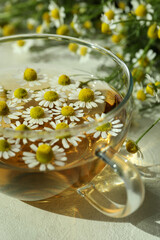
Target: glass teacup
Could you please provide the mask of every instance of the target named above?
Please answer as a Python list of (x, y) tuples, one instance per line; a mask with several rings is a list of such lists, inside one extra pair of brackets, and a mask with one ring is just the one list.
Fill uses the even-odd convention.
[[(50, 34), (26, 34), (1, 38), (0, 43), (1, 58), (0, 63), (1, 68), (0, 75), (0, 117), (1, 121), (0, 154), (1, 158), (0, 191), (6, 194), (25, 201), (36, 201), (58, 196), (68, 189), (73, 189), (87, 200), (100, 211), (107, 215), (114, 217), (124, 217), (135, 211), (143, 203), (144, 193), (144, 188), (138, 172), (132, 164), (117, 154), (124, 141), (130, 124), (132, 109), (132, 101), (131, 97), (133, 84), (131, 75), (127, 67), (118, 57), (108, 50), (94, 44), (75, 38)], [(112, 195), (117, 192), (119, 200), (122, 193), (124, 199), (117, 202)]]

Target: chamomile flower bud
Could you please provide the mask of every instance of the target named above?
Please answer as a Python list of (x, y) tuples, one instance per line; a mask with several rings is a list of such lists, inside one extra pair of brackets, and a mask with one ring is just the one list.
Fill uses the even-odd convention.
[(104, 22), (102, 22), (101, 27), (101, 32), (105, 34), (110, 34), (111, 32), (109, 25), (110, 24), (108, 24)]
[(20, 47), (24, 46), (26, 42), (23, 40), (18, 40), (17, 43), (18, 46)]
[(87, 52), (87, 47), (83, 46), (85, 47), (81, 47), (80, 50), (80, 55), (82, 56), (86, 56)]
[(154, 94), (154, 87), (153, 83), (148, 83), (146, 87), (146, 92), (149, 94), (153, 96)]
[(57, 28), (56, 33), (56, 34), (61, 35), (68, 35), (69, 29), (67, 25), (66, 24), (62, 24), (61, 26)]
[(5, 101), (0, 101), (0, 115), (3, 116), (7, 115), (9, 113), (9, 109), (8, 106)]
[(141, 4), (136, 8), (135, 12), (136, 16), (141, 17), (145, 17), (147, 13), (147, 10), (145, 5)]
[(70, 51), (75, 53), (76, 51), (77, 53), (78, 45), (79, 44), (74, 43), (70, 43), (68, 46), (68, 48)]
[(92, 27), (92, 22), (88, 20), (84, 22), (83, 27), (87, 29), (91, 29)]
[(119, 2), (118, 3), (118, 7), (123, 10), (125, 10), (126, 5), (125, 2), (121, 1)]
[(134, 141), (130, 140), (129, 139), (126, 143), (126, 150), (130, 153), (134, 154), (138, 152), (139, 149), (137, 145)]
[(143, 101), (146, 99), (146, 94), (145, 94), (143, 89), (141, 89), (137, 91), (137, 99)]
[(13, 25), (9, 24), (6, 25), (5, 24), (2, 30), (3, 36), (9, 36), (15, 34), (15, 27)]
[(54, 155), (53, 156), (53, 152), (51, 146), (50, 146), (46, 144), (43, 144), (39, 146), (36, 152), (36, 157), (37, 161), (39, 161), (41, 163), (49, 163), (52, 159)]
[(10, 145), (7, 141), (8, 140), (1, 139), (0, 142), (0, 152), (9, 151), (11, 146)]
[(37, 73), (34, 69), (30, 68), (27, 68), (24, 72), (24, 79), (27, 81), (32, 81), (37, 80)]
[(150, 39), (156, 39), (158, 37), (157, 32), (157, 24), (155, 23), (153, 24), (148, 28), (147, 35)]
[(113, 34), (111, 38), (112, 42), (115, 43), (119, 43), (122, 39), (122, 35), (120, 34)]

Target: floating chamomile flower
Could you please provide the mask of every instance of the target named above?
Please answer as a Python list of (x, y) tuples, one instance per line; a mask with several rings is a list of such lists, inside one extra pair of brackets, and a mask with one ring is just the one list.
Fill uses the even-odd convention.
[(156, 100), (159, 104), (160, 100), (160, 77), (158, 76), (157, 75), (157, 79), (152, 78), (149, 74), (146, 74), (146, 78), (149, 83), (148, 83), (146, 87), (146, 91), (149, 95), (157, 97), (156, 98)]
[(50, 19), (53, 27), (54, 25), (57, 28), (63, 24), (64, 24), (65, 12), (65, 11), (64, 7), (60, 7), (53, 1), (51, 1), (48, 7), (50, 16)]
[(77, 106), (80, 107), (90, 109), (97, 107), (98, 107), (98, 103), (104, 103), (105, 95), (104, 97), (100, 91), (94, 91), (89, 88), (85, 88), (81, 89), (79, 87), (77, 90), (72, 93), (70, 93), (68, 99), (71, 100), (75, 100), (77, 101), (73, 104), (77, 107)]
[[(78, 143), (82, 141), (82, 138), (85, 138), (85, 135), (81, 134), (75, 135), (77, 136), (72, 136), (68, 133), (67, 132), (62, 135), (56, 137), (56, 139), (52, 140), (51, 140), (50, 144), (51, 146), (56, 143), (56, 142), (61, 141), (62, 144), (65, 149), (68, 149), (70, 146), (70, 144), (74, 146), (78, 146)], [(59, 120), (54, 121), (56, 122), (50, 122), (50, 124), (53, 128), (53, 129), (49, 128), (45, 128), (45, 130), (51, 131), (52, 129), (56, 130), (72, 128), (77, 124), (72, 122), (69, 125), (67, 120), (66, 120), (62, 122)]]
[(2, 119), (6, 124), (10, 124), (12, 119), (19, 119), (21, 114), (23, 113), (19, 112), (19, 110), (23, 109), (23, 106), (16, 107), (16, 103), (12, 103), (11, 101), (4, 102), (6, 101), (0, 101), (0, 127), (2, 123)]
[(132, 61), (134, 65), (134, 67), (136, 67), (140, 66), (146, 68), (150, 63), (156, 56), (156, 54), (151, 48), (144, 56), (144, 51), (145, 50), (141, 49), (135, 54), (135, 56), (132, 60)]
[(31, 124), (35, 124), (42, 125), (46, 122), (50, 121), (52, 118), (52, 111), (45, 108), (43, 108), (39, 106), (33, 107), (32, 106), (28, 108), (24, 111), (23, 112), (22, 116), (25, 120), (26, 121), (30, 123)]
[[(131, 3), (133, 7), (134, 14), (135, 14), (137, 19), (145, 19), (145, 21), (140, 21), (140, 24), (144, 25), (142, 24), (150, 25), (150, 21), (151, 21), (153, 17), (154, 11), (151, 5), (151, 4), (145, 2), (147, 1), (142, 0), (138, 1), (136, 0), (132, 0)], [(147, 20), (149, 21), (146, 21)]]
[(121, 15), (123, 11), (121, 10), (123, 9), (117, 8), (113, 5), (115, 4), (108, 3), (107, 5), (103, 7), (103, 12), (104, 12), (101, 16), (101, 20), (102, 22), (107, 24), (108, 25), (110, 30), (114, 29), (116, 26), (116, 24), (115, 23), (119, 21), (120, 21)]
[(76, 81), (73, 80), (68, 76), (64, 74), (60, 75), (57, 79), (57, 77), (50, 80), (50, 84), (52, 88), (53, 87), (55, 89), (57, 90), (55, 91), (61, 91), (66, 92), (71, 91), (78, 88), (80, 84), (80, 82), (76, 80)]
[(2, 137), (0, 137), (0, 158), (9, 159), (10, 157), (14, 157), (16, 154), (16, 153), (20, 151), (20, 147), (22, 147), (18, 144), (15, 144), (15, 141), (12, 139), (6, 139)]
[[(94, 138), (98, 138), (100, 136), (104, 139), (106, 139), (109, 133), (112, 136), (116, 137), (118, 134), (118, 133), (122, 131), (123, 124), (122, 123), (121, 124), (119, 119), (111, 119), (111, 120), (103, 124), (98, 126), (94, 129), (92, 129), (86, 132), (88, 134), (94, 134), (93, 136)], [(94, 119), (90, 117), (87, 118), (89, 122), (85, 122), (87, 125), (90, 122), (94, 122), (95, 120), (99, 120), (104, 118), (107, 115), (103, 113), (101, 115), (97, 114), (95, 114), (95, 119)]]
[(82, 46), (78, 49), (77, 53), (80, 57), (80, 63), (84, 63), (88, 61), (90, 56), (91, 49), (86, 47), (87, 46)]
[(63, 148), (61, 148), (57, 145), (56, 145), (52, 147), (48, 144), (41, 143), (37, 146), (33, 144), (29, 147), (36, 153), (28, 152), (23, 152), (23, 156), (22, 159), (24, 160), (25, 164), (27, 164), (29, 168), (33, 168), (39, 165), (40, 165), (39, 170), (41, 171), (52, 170), (56, 169), (54, 165), (60, 166), (64, 166), (66, 161), (67, 161), (67, 158)]
[(45, 74), (40, 74), (38, 69), (37, 72), (35, 69), (31, 68), (26, 68), (24, 72), (23, 73), (23, 80), (18, 81), (18, 83), (22, 86), (26, 85), (27, 83), (30, 87), (39, 86), (43, 83), (46, 83), (48, 79), (47, 75)]
[(72, 122), (76, 121), (80, 121), (79, 117), (80, 118), (84, 116), (82, 115), (84, 115), (83, 110), (79, 110), (79, 108), (77, 105), (76, 107), (71, 103), (67, 105), (65, 102), (61, 107), (56, 106), (54, 110), (53, 108), (53, 115), (56, 115), (55, 120), (67, 120), (65, 119), (72, 121)]
[(125, 146), (127, 151), (130, 153), (134, 154), (137, 153), (137, 157), (142, 158), (143, 158), (143, 155), (137, 143), (132, 140), (126, 140)]
[(16, 41), (13, 45), (13, 52), (16, 53), (20, 54), (28, 52), (31, 47), (33, 46), (34, 42), (33, 40), (20, 40)]
[(65, 94), (65, 93), (59, 91), (55, 91), (52, 89), (45, 89), (47, 90), (42, 90), (37, 92), (36, 94), (35, 92), (35, 100), (38, 101), (39, 101), (39, 105), (42, 106), (46, 107), (53, 108), (54, 105), (59, 106), (60, 106), (66, 101), (64, 100), (68, 97)]
[(18, 88), (14, 91), (8, 91), (7, 94), (7, 99), (11, 100), (14, 103), (20, 103), (24, 102), (26, 103), (30, 101), (32, 99), (33, 95), (33, 91), (28, 88), (24, 89), (25, 88)]
[[(24, 120), (22, 124), (20, 121), (16, 121), (15, 124), (10, 124), (10, 125), (14, 130), (19, 131), (26, 131), (37, 128), (38, 126), (39, 125), (35, 125), (29, 124), (25, 121)], [(24, 138), (17, 138), (15, 142), (17, 144), (19, 144), (22, 139), (23, 144), (27, 144), (28, 142), (28, 140), (33, 141), (36, 139), (34, 138), (35, 139), (28, 138), (30, 139)]]

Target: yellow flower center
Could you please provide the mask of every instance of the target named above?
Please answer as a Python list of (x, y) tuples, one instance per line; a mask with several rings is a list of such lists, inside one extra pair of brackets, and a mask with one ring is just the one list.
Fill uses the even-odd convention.
[(109, 25), (109, 24), (104, 23), (106, 22), (102, 22), (101, 27), (101, 32), (105, 34), (110, 34), (111, 32)]
[(136, 16), (143, 17), (145, 17), (147, 13), (147, 11), (146, 6), (142, 4), (141, 4), (136, 8), (135, 12)]
[(38, 25), (40, 26), (37, 26), (36, 31), (36, 33), (41, 33), (42, 31), (42, 25)]
[(44, 12), (42, 16), (42, 19), (48, 23), (50, 22), (50, 16), (48, 12)]
[(113, 34), (111, 38), (112, 42), (115, 43), (119, 43), (121, 41), (122, 37), (122, 35), (121, 34), (115, 35), (117, 34)]
[(157, 24), (153, 24), (148, 28), (147, 35), (150, 39), (156, 39), (157, 37)]
[(71, 82), (70, 78), (66, 75), (65, 76), (64, 74), (60, 76), (58, 80), (58, 84), (63, 85), (64, 86), (72, 84), (71, 83)]
[(31, 129), (24, 124), (20, 124), (22, 125), (17, 126), (15, 130), (18, 131), (24, 131), (29, 130)]
[(13, 25), (7, 24), (9, 25), (5, 25), (2, 30), (3, 36), (7, 36), (12, 35), (15, 33), (15, 27)]
[(34, 28), (34, 24), (28, 22), (27, 25), (28, 30), (33, 30)]
[[(65, 129), (69, 128), (69, 125), (63, 122), (61, 123), (59, 123), (57, 124), (55, 129), (57, 130), (61, 129)], [(65, 133), (65, 134), (60, 136), (56, 136), (56, 138), (60, 139), (72, 137), (71, 136), (69, 133)]]
[(153, 83), (148, 83), (146, 87), (146, 92), (149, 94), (153, 96), (154, 94), (154, 87)]
[(90, 102), (94, 100), (94, 93), (91, 89), (87, 88), (83, 88), (85, 89), (81, 89), (79, 93), (78, 98), (80, 101), (86, 102)]
[(3, 116), (7, 115), (9, 113), (9, 109), (5, 101), (0, 101), (0, 115)]
[(78, 48), (78, 44), (74, 43), (70, 43), (68, 46), (68, 47), (70, 51), (75, 53), (76, 52)]
[(59, 9), (55, 8), (56, 9), (51, 10), (51, 17), (55, 19), (59, 19), (60, 18)]
[(137, 91), (137, 99), (143, 101), (146, 99), (146, 95), (143, 90), (144, 89), (141, 89)]
[(0, 142), (0, 151), (2, 152), (11, 150), (10, 149), (10, 144), (6, 141), (8, 140), (5, 140), (1, 139)]
[(123, 1), (121, 1), (118, 3), (118, 7), (123, 10), (124, 10), (126, 5), (125, 4)]
[(149, 65), (149, 61), (148, 57), (141, 57), (138, 61), (139, 65), (142, 65), (140, 66), (145, 67)]
[(30, 111), (30, 114), (31, 118), (35, 119), (39, 119), (43, 117), (44, 117), (44, 111), (41, 107), (37, 106), (36, 107), (32, 107)]
[(97, 131), (102, 131), (100, 132), (107, 131), (111, 130), (112, 126), (112, 123), (110, 122), (108, 122), (104, 124), (97, 127), (96, 128)]
[(63, 108), (62, 106), (61, 113), (63, 116), (73, 116), (74, 114), (74, 108), (70, 106), (64, 106)]
[(128, 140), (126, 144), (126, 150), (129, 152), (133, 154), (137, 152), (138, 151), (138, 147), (134, 141), (130, 140)]
[(160, 39), (160, 29), (159, 27), (157, 34), (159, 39)]
[(25, 98), (28, 94), (26, 90), (22, 88), (19, 88), (14, 91), (14, 95), (16, 98), (21, 99)]
[(109, 9), (111, 10), (109, 10), (106, 12), (105, 13), (106, 17), (107, 15), (108, 20), (110, 20), (114, 19), (115, 14), (113, 10)]
[(69, 128), (69, 125), (63, 122), (57, 124), (55, 129), (57, 130), (62, 129)]
[(52, 102), (57, 100), (59, 98), (57, 93), (54, 91), (47, 91), (46, 93), (45, 91), (44, 98), (47, 102), (48, 101)]
[(160, 81), (159, 81), (155, 82), (156, 89), (157, 87), (159, 90), (160, 86)]
[(120, 53), (116, 53), (117, 57), (121, 59), (122, 60), (124, 60), (123, 54), (122, 56)]
[(45, 144), (43, 144), (39, 146), (36, 152), (36, 157), (37, 161), (39, 161), (41, 163), (49, 163), (52, 159), (54, 156), (52, 149), (49, 145)]
[(88, 20), (84, 22), (83, 27), (87, 29), (90, 29), (92, 26), (92, 22)]
[(56, 34), (61, 35), (67, 35), (69, 31), (69, 29), (67, 25), (64, 24), (62, 25), (58, 28), (57, 27)]
[(31, 68), (27, 68), (24, 72), (24, 79), (27, 81), (33, 81), (37, 80), (37, 74), (35, 70)]
[(134, 68), (132, 72), (132, 75), (135, 80), (135, 81), (139, 82), (143, 81), (144, 77), (145, 79), (145, 74), (143, 70), (139, 68)]
[(80, 54), (81, 56), (85, 56), (87, 53), (87, 47), (81, 47), (80, 50)]
[(25, 41), (23, 40), (19, 40), (18, 39), (17, 44), (19, 47), (23, 47), (25, 45)]

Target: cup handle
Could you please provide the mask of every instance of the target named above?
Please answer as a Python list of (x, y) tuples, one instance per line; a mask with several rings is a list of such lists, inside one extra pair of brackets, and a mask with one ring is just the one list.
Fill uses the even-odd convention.
[[(120, 218), (125, 217), (131, 214), (137, 210), (143, 202), (145, 193), (144, 186), (139, 173), (137, 169), (125, 158), (118, 153), (116, 153), (114, 149), (110, 146), (100, 147), (100, 148), (96, 150), (95, 154), (100, 158), (107, 164), (105, 168), (103, 169), (101, 173), (94, 177), (90, 183), (78, 189), (77, 192), (87, 200), (91, 205), (104, 214), (108, 216), (116, 218)], [(126, 202), (122, 204), (118, 203), (111, 198), (113, 189), (118, 189), (120, 184), (125, 188), (126, 194)], [(113, 170), (109, 171), (108, 170), (108, 164)], [(116, 179), (122, 180), (121, 183)], [(119, 190), (119, 191), (121, 195), (121, 190)]]

